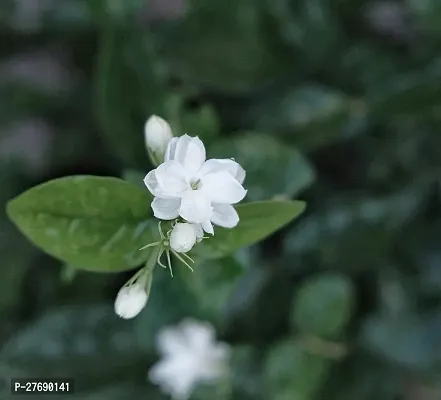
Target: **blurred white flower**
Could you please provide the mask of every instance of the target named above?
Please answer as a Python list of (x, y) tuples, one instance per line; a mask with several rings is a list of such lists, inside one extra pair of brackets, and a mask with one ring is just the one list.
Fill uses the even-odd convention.
[(230, 349), (227, 344), (216, 342), (214, 328), (209, 324), (189, 319), (174, 328), (166, 328), (158, 334), (157, 341), (158, 347), (163, 357), (149, 372), (149, 377), (152, 382), (157, 384), (175, 400), (187, 400), (196, 386), (200, 383), (214, 383), (222, 379), (228, 371), (228, 364), (230, 356)]
[(152, 206), (155, 217), (165, 220), (171, 220), (180, 216), (188, 222), (202, 224), (202, 229), (211, 234), (215, 233), (211, 223), (227, 228), (235, 227), (239, 221), (238, 214), (232, 205), (241, 201), (245, 196), (247, 192), (242, 186), (245, 176), (245, 170), (236, 162), (229, 159), (216, 159), (206, 160), (205, 148), (200, 138), (184, 135), (178, 138), (174, 138), (169, 142), (165, 156), (165, 162), (147, 174), (143, 182), (155, 197)]
[(169, 238), (170, 244), (171, 249), (179, 253), (186, 253), (191, 250), (194, 245), (197, 241), (202, 239), (203, 235), (202, 227), (198, 224), (182, 223), (177, 223), (173, 228)]
[(141, 283), (137, 283), (122, 287), (118, 293), (114, 305), (115, 313), (122, 318), (127, 319), (135, 318), (134, 317), (139, 314), (146, 304), (148, 299), (148, 295), (145, 289), (145, 285)]
[(155, 164), (158, 165), (163, 162), (165, 153), (167, 149), (169, 143), (173, 137), (173, 134), (170, 125), (163, 119), (153, 114), (147, 121), (145, 125), (144, 131), (145, 137), (145, 143), (150, 156)]

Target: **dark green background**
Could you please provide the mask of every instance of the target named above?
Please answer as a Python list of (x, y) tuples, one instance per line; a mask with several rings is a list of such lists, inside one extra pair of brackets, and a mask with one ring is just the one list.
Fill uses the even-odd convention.
[[(290, 197), (308, 201), (307, 211), (291, 225), (262, 243), (232, 257), (203, 264), (192, 276), (182, 267), (173, 280), (162, 270), (156, 271), (149, 305), (137, 319), (123, 322), (113, 314), (113, 297), (132, 273), (109, 274), (79, 273), (44, 254), (27, 242), (1, 212), (0, 219), (0, 379), (0, 399), (9, 399), (9, 377), (66, 375), (77, 378), (77, 399), (164, 399), (146, 380), (147, 371), (157, 358), (153, 337), (160, 328), (190, 315), (216, 324), (220, 338), (234, 346), (233, 399), (246, 400), (435, 400), (440, 399), (441, 335), (441, 221), (439, 184), (441, 161), (441, 7), (438, 0), (369, 1), (365, 0), (47, 0), (0, 0), (0, 197), (3, 203), (28, 188), (49, 179), (74, 174), (121, 176), (138, 182), (151, 167), (143, 143), (143, 123), (153, 112), (169, 120), (176, 132), (199, 136), (205, 141), (209, 157), (233, 157), (247, 169), (248, 200)], [(209, 387), (195, 393), (195, 399), (217, 399)]]

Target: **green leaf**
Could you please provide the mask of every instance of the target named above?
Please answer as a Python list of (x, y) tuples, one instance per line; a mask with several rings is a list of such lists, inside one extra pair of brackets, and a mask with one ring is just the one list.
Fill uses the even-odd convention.
[(424, 205), (428, 188), (423, 185), (416, 184), (383, 196), (359, 196), (351, 195), (321, 200), (321, 205), (315, 213), (311, 213), (284, 236), (284, 242), (287, 252), (286, 258), (296, 269), (303, 264), (292, 263), (292, 258), (300, 255), (311, 256), (323, 267), (328, 267), (346, 270), (351, 269), (370, 269), (381, 267), (378, 260), (384, 257), (388, 250), (394, 233), (408, 223)]
[(341, 57), (341, 62), (337, 62), (329, 66), (330, 71), (340, 83), (340, 86), (354, 88), (368, 89), (379, 83), (382, 84), (391, 76), (400, 72), (401, 61), (391, 56), (387, 49), (378, 48), (369, 43), (362, 41), (356, 41), (346, 47)]
[(417, 313), (413, 311), (402, 312), (398, 314), (394, 315), (384, 312), (379, 312), (368, 318), (363, 322), (360, 337), (360, 341), (362, 346), (374, 354), (381, 357), (391, 363), (422, 373), (439, 373), (439, 367), (441, 359), (438, 350), (441, 344), (441, 310), (438, 308), (433, 311)]
[(316, 335), (321, 338), (328, 339), (332, 339), (338, 337), (348, 322), (352, 314), (352, 307), (354, 300), (354, 289), (350, 280), (342, 275), (333, 274), (327, 273), (311, 279), (302, 285), (294, 301), (291, 318), (293, 327), (299, 329), (305, 333)]
[[(313, 398), (314, 394), (319, 390), (326, 377), (331, 362), (318, 356), (307, 353), (296, 343), (292, 341), (285, 340), (275, 345), (271, 350), (266, 361), (265, 370), (265, 378), (268, 389), (272, 399), (273, 394), (280, 394), (280, 399), (296, 399), (307, 400)], [(290, 396), (287, 396), (288, 392)]]
[(260, 343), (265, 340), (271, 340), (280, 335), (280, 331), (286, 329), (286, 316), (289, 312), (289, 308), (292, 297), (292, 282), (282, 273), (274, 269), (272, 265), (257, 261), (252, 264), (254, 268), (249, 268), (237, 282), (227, 304), (226, 324), (230, 335), (240, 340)]
[(260, 241), (289, 223), (297, 217), (304, 211), (306, 204), (301, 201), (281, 201), (275, 200), (241, 204), (236, 209), (240, 218), (239, 224), (233, 229), (228, 229), (216, 227), (215, 235), (195, 246), (195, 254), (203, 259), (210, 259), (219, 258), (233, 253), (242, 247), (249, 246)]
[(437, 89), (441, 82), (441, 76), (440, 72), (441, 59), (436, 59), (422, 70), (421, 69), (403, 74), (396, 74), (383, 81), (376, 86), (372, 87), (368, 95), (371, 106), (371, 117), (381, 120), (389, 120), (393, 116), (413, 116), (417, 115), (430, 116), (441, 104), (441, 95)]
[(396, 368), (388, 363), (381, 363), (377, 358), (356, 350), (352, 354), (348, 359), (339, 363), (337, 368), (333, 368), (324, 386), (316, 398), (324, 398), (332, 400), (370, 400), (374, 399), (381, 400), (388, 400), (400, 398), (402, 393), (402, 375), (396, 373)]
[(441, 4), (436, 0), (426, 0), (422, 1), (414, 0), (407, 0), (406, 5), (410, 8), (414, 18), (416, 24), (421, 31), (432, 34), (428, 37), (436, 38), (438, 43), (441, 36), (441, 28), (439, 22), (441, 15)]
[(307, 85), (303, 86), (287, 88), (266, 96), (251, 107), (248, 113), (248, 118), (256, 127), (259, 131), (279, 133), (298, 147), (307, 149), (325, 144), (330, 141), (343, 138), (351, 133), (347, 129), (352, 117), (358, 116), (363, 109), (362, 105), (350, 99), (341, 92), (317, 85)]
[(167, 95), (164, 101), (164, 113), (163, 118), (165, 118), (171, 126), (175, 136), (179, 136), (186, 133), (192, 136), (197, 135), (203, 141), (206, 146), (214, 140), (220, 133), (220, 121), (216, 111), (210, 103), (204, 102), (195, 106), (191, 105), (192, 100), (198, 99), (197, 94), (190, 90), (176, 93), (172, 92)]
[(244, 93), (263, 86), (277, 79), (279, 75), (285, 75), (289, 72), (287, 67), (283, 65), (266, 43), (265, 28), (261, 22), (260, 3), (253, 0), (239, 0), (232, 3), (226, 3), (222, 1), (207, 2), (203, 0), (192, 0), (187, 10), (186, 15), (173, 26), (165, 40), (164, 47), (164, 53), (172, 74), (176, 75), (192, 85), (206, 87), (223, 92)]
[(263, 386), (262, 371), (262, 353), (261, 349), (248, 345), (244, 345), (240, 346), (236, 346), (232, 348), (231, 365), (234, 372), (232, 375), (232, 383), (234, 392), (233, 399), (238, 398), (246, 400), (257, 399), (261, 399)]
[(122, 171), (121, 177), (122, 179), (135, 185), (143, 189), (145, 189), (145, 185), (143, 181), (146, 174), (143, 173), (139, 171), (130, 169), (126, 169)]
[(144, 142), (143, 125), (150, 114), (161, 114), (161, 109), (156, 105), (161, 103), (162, 93), (161, 79), (157, 75), (157, 59), (149, 42), (145, 41), (144, 32), (133, 28), (119, 29), (108, 22), (102, 34), (97, 62), (96, 81), (96, 113), (104, 138), (117, 156), (124, 162), (125, 166), (132, 168), (145, 168), (148, 164), (148, 158)]
[(297, 57), (302, 59), (301, 68), (310, 73), (314, 69), (322, 69), (324, 65), (328, 65), (328, 60), (334, 55), (339, 46), (340, 32), (338, 20), (338, 16), (332, 0), (310, 0), (306, 2), (302, 2), (289, 0), (280, 0), (276, 2), (269, 0), (268, 5), (273, 15), (277, 19), (280, 35), (287, 44), (291, 46)]
[(98, 21), (109, 19), (114, 24), (121, 22), (130, 24), (130, 17), (132, 17), (141, 11), (145, 4), (142, 0), (93, 0), (85, 0), (90, 11)]
[(13, 336), (2, 348), (0, 355), (0, 362), (28, 373), (50, 377), (69, 376), (74, 378), (78, 390), (80, 386), (89, 387), (110, 381), (135, 374), (141, 365), (148, 365), (148, 357), (140, 350), (133, 327), (134, 321), (121, 320), (115, 314), (111, 304), (98, 304), (93, 306), (69, 306), (57, 308), (50, 311), (36, 320), (29, 323), (27, 327)]
[(94, 20), (92, 12), (88, 7), (85, 0), (76, 1), (74, 0), (62, 0), (54, 4), (48, 4), (43, 10), (43, 25), (46, 30), (54, 32), (56, 34), (60, 32), (73, 31), (79, 32), (94, 28)]
[(239, 136), (218, 141), (210, 147), (210, 155), (216, 158), (233, 158), (239, 162), (247, 172), (245, 184), (248, 190), (247, 198), (252, 201), (264, 200), (278, 195), (290, 198), (311, 184), (315, 177), (314, 171), (308, 162), (298, 150), (277, 140), (270, 136), (257, 133), (246, 133)]
[(148, 243), (153, 242), (156, 223), (153, 219), (150, 206), (152, 199), (148, 191), (116, 178), (91, 176), (72, 176), (53, 180), (32, 188), (9, 202), (7, 206), (8, 216), (33, 243), (51, 255), (67, 263), (83, 269), (106, 272), (126, 270), (136, 267), (147, 258), (149, 251), (138, 251), (139, 248)]
[(227, 257), (217, 260), (207, 260), (194, 267), (194, 274), (183, 274), (188, 277), (187, 281), (190, 288), (196, 297), (199, 305), (203, 310), (210, 314), (215, 319), (219, 318), (225, 310), (226, 305), (236, 283), (244, 271), (244, 267), (234, 257)]
[(206, 145), (216, 138), (220, 132), (220, 121), (213, 107), (208, 104), (204, 104), (196, 110), (183, 110), (180, 121), (181, 132), (186, 132), (193, 136), (198, 135), (204, 143)]

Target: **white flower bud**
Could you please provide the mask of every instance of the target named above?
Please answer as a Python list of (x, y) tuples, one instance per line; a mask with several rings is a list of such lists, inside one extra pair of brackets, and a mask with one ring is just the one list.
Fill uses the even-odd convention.
[(163, 119), (153, 114), (146, 122), (144, 131), (145, 135), (145, 141), (150, 157), (153, 157), (152, 161), (157, 165), (163, 162), (164, 157), (168, 144), (173, 137), (173, 134), (170, 125)]
[(146, 304), (148, 299), (148, 296), (143, 286), (139, 284), (134, 284), (129, 286), (125, 286), (121, 288), (116, 298), (114, 306), (116, 314), (122, 318), (129, 319), (134, 317), (139, 314)]
[(185, 253), (191, 250), (195, 243), (197, 239), (196, 232), (195, 228), (193, 224), (185, 223), (177, 223), (174, 227), (170, 235), (170, 247), (175, 251), (179, 253)]

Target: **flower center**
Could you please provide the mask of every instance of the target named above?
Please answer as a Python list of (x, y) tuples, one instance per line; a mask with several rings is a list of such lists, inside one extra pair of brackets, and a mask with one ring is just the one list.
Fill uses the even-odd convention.
[(196, 180), (191, 181), (190, 185), (192, 189), (192, 190), (196, 190), (200, 189), (201, 185), (200, 179)]

